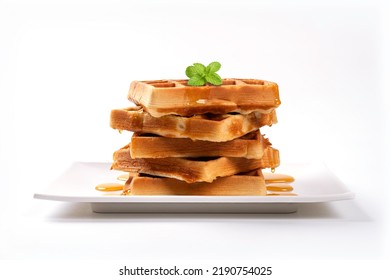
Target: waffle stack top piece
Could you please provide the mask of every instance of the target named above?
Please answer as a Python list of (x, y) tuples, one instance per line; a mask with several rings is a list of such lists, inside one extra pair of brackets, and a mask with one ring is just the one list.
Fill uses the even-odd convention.
[(135, 81), (131, 83), (128, 97), (137, 107), (116, 110), (112, 110), (110, 124), (113, 129), (134, 131), (131, 142), (114, 153), (113, 169), (131, 172), (133, 176), (126, 182), (126, 189), (133, 195), (266, 195), (265, 184), (261, 169), (266, 168), (276, 168), (279, 164), (279, 151), (271, 147), (270, 142), (260, 134), (259, 128), (265, 125), (271, 125), (277, 122), (275, 110), (280, 104), (278, 86), (274, 83), (261, 80), (243, 79), (224, 79), (222, 86), (187, 86), (188, 80)]

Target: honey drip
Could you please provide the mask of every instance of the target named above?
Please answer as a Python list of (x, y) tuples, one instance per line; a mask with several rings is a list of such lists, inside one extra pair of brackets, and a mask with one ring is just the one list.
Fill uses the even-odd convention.
[(266, 173), (262, 174), (264, 175), (266, 186), (267, 192), (267, 196), (295, 196), (298, 194), (292, 193), (293, 189), (293, 187), (286, 183), (290, 183), (295, 180), (292, 176), (283, 174)]
[(285, 184), (274, 184), (270, 185), (267, 185), (266, 187), (267, 191), (280, 192), (291, 192), (293, 189), (293, 187), (289, 185)]
[(105, 192), (118, 191), (122, 191), (124, 186), (122, 184), (114, 183), (102, 183), (104, 184), (100, 184), (95, 187), (96, 190)]
[(119, 175), (117, 178), (117, 180), (122, 181), (127, 181), (129, 178), (129, 174), (127, 173), (126, 173)]
[(131, 192), (129, 188), (128, 190), (124, 190), (121, 194), (123, 196), (127, 196), (131, 195)]
[(265, 180), (266, 184), (277, 183), (290, 183), (294, 181), (295, 180), (292, 176), (283, 174), (277, 174), (267, 173), (262, 174), (264, 175)]

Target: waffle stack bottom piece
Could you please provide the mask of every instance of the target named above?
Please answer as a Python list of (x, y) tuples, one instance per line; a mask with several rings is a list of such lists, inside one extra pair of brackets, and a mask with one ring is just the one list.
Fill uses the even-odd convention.
[[(279, 164), (279, 151), (271, 147), (270, 142), (260, 134), (259, 127), (266, 125), (271, 125), (277, 122), (275, 110), (280, 103), (276, 84), (259, 80), (235, 80), (227, 79), (222, 86), (187, 87), (183, 81), (163, 81), (133, 82), (130, 87), (129, 97), (138, 107), (112, 111), (110, 124), (113, 129), (135, 131), (129, 144), (115, 152), (112, 169), (125, 171), (131, 174), (125, 185), (125, 192), (134, 195), (266, 195), (265, 181), (262, 172), (262, 168), (276, 168)], [(255, 101), (242, 98), (238, 103), (231, 91), (244, 97), (245, 92), (252, 94), (250, 98), (257, 97)], [(202, 102), (188, 102), (188, 96), (196, 98)], [(223, 94), (224, 100), (214, 96), (216, 91)], [(232, 100), (226, 100), (230, 95)]]

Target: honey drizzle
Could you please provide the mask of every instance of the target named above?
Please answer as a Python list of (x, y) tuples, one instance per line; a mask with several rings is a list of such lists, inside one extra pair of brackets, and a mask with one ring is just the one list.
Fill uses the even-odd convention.
[(275, 183), (290, 183), (294, 181), (295, 180), (292, 176), (283, 174), (265, 173), (263, 173), (265, 180), (266, 184)]
[(294, 189), (293, 188), (291, 185), (283, 184), (274, 184), (268, 185), (267, 183), (266, 187), (267, 191), (280, 192), (290, 192)]
[(122, 191), (124, 186), (122, 184), (116, 183), (104, 183), (97, 185), (95, 188), (96, 190), (104, 192), (118, 191)]
[(131, 190), (129, 189), (127, 190), (122, 190), (124, 191), (120, 194), (123, 196), (130, 196), (131, 194)]
[[(297, 194), (293, 193), (292, 194), (293, 188), (291, 185), (285, 183), (290, 183), (294, 181), (295, 180), (292, 176), (283, 174), (266, 173), (262, 174), (264, 175), (266, 186), (267, 192), (267, 196), (297, 196)], [(274, 171), (271, 168), (271, 172)]]
[(128, 180), (130, 175), (127, 173), (126, 173), (119, 175), (117, 178), (117, 180), (122, 181), (127, 181)]

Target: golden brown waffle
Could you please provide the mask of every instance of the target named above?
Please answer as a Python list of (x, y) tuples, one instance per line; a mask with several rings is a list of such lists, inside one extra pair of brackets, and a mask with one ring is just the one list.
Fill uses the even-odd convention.
[(280, 105), (279, 93), (277, 84), (269, 81), (250, 79), (224, 79), (222, 86), (217, 86), (209, 85), (196, 87), (192, 86), (187, 86), (187, 80), (168, 80), (146, 81), (133, 81), (130, 86), (128, 98), (136, 104), (141, 106), (154, 117), (159, 117), (172, 114), (183, 116), (191, 116), (197, 114), (211, 113), (216, 114), (224, 114), (230, 112), (238, 112), (242, 114), (247, 114), (256, 111), (267, 114), (271, 112)]
[(131, 157), (135, 159), (140, 158), (156, 158), (179, 157), (240, 157), (252, 159), (261, 159), (264, 151), (270, 144), (268, 140), (261, 135), (259, 130), (246, 135), (240, 138), (225, 142), (196, 141), (186, 138), (167, 138), (159, 136), (146, 134), (146, 135), (135, 133), (132, 138), (130, 148)]
[(279, 154), (278, 150), (269, 147), (264, 150), (264, 156), (260, 159), (252, 159), (228, 157), (208, 158), (152, 158), (132, 159), (130, 153), (130, 144), (115, 152), (113, 157), (114, 159), (112, 169), (130, 172), (144, 173), (150, 175), (173, 178), (185, 181), (188, 183), (201, 182), (211, 182), (218, 177), (222, 177), (229, 176), (248, 171), (261, 168), (276, 168), (279, 164)]
[(266, 196), (266, 188), (263, 174), (259, 168), (253, 175), (237, 175), (219, 178), (210, 183), (201, 182), (189, 184), (183, 181), (170, 178), (160, 178), (145, 176), (137, 176), (129, 179), (126, 183), (124, 189), (125, 193), (132, 195), (167, 195), (218, 196)]
[(113, 129), (126, 130), (143, 133), (150, 133), (172, 138), (189, 138), (193, 140), (201, 140), (217, 142), (229, 141), (242, 136), (265, 125), (270, 126), (278, 121), (274, 110), (268, 114), (262, 114), (258, 112), (253, 112), (246, 115), (236, 114), (213, 115), (213, 114), (198, 115), (190, 117), (184, 117), (171, 115), (158, 118), (152, 116), (146, 112), (140, 107), (131, 107), (131, 108), (111, 110), (110, 124)]

